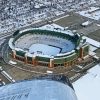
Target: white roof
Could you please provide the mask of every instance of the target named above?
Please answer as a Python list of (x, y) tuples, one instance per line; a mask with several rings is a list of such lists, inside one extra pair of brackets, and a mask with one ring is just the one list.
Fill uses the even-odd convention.
[(100, 98), (100, 64), (97, 65), (91, 69), (90, 69), (86, 75), (82, 77), (74, 83), (73, 84), (76, 94), (78, 98), (78, 100), (99, 100)]
[(85, 36), (82, 37), (82, 38), (87, 40), (85, 41), (92, 45), (98, 48), (100, 48), (100, 42), (94, 40)]

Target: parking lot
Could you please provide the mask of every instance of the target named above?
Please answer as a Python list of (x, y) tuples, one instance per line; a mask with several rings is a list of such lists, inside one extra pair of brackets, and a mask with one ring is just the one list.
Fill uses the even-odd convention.
[(3, 69), (1, 65), (0, 67), (0, 86), (10, 83), (10, 81), (4, 76), (6, 75), (3, 75), (4, 70)]
[(58, 20), (54, 21), (54, 23), (59, 25), (63, 27), (68, 27), (73, 26), (77, 24), (80, 24), (86, 20), (87, 19), (85, 19), (81, 16), (79, 16), (75, 14), (71, 14)]
[(100, 42), (100, 29), (97, 30), (88, 34), (87, 36), (99, 42)]
[(10, 83), (11, 82), (0, 73), (0, 81), (1, 79), (0, 83), (1, 85), (3, 81), (5, 83), (3, 85)]

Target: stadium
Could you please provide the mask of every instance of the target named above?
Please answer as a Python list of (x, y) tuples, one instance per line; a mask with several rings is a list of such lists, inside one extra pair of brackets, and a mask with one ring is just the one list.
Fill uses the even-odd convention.
[(68, 67), (75, 65), (78, 62), (79, 58), (82, 59), (86, 56), (88, 55), (89, 49), (89, 45), (85, 42), (87, 41), (82, 38), (82, 35), (80, 35), (77, 33), (73, 33), (61, 31), (59, 31), (56, 29), (52, 31), (50, 30), (46, 30), (39, 28), (33, 28), (31, 29), (22, 30), (22, 31), (17, 30), (10, 39), (9, 42), (9, 46), (11, 50), (11, 54), (14, 59), (19, 60), (25, 63), (26, 64), (32, 64), (34, 66), (46, 66), (50, 68), (61, 66)]

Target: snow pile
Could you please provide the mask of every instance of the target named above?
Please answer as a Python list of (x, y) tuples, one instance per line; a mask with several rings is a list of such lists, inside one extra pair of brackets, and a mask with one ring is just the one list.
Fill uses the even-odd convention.
[(16, 64), (18, 63), (11, 60), (8, 62), (11, 64)]
[(82, 26), (87, 26), (92, 23), (89, 21), (85, 21), (87, 22), (82, 23)]
[(78, 100), (99, 100), (100, 98), (100, 64), (97, 65), (88, 71), (88, 75), (87, 73), (86, 75), (82, 77), (74, 83), (73, 84), (76, 94), (78, 98)]
[(47, 70), (47, 72), (48, 74), (52, 74), (53, 72), (54, 71)]

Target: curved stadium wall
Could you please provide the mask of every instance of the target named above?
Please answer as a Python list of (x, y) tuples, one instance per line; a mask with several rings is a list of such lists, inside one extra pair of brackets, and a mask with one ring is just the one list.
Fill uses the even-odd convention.
[[(83, 40), (81, 35), (73, 34), (73, 36), (71, 36), (71, 35), (60, 32), (54, 31), (45, 30), (37, 29), (30, 29), (22, 31), (15, 33), (14, 33), (12, 38), (10, 38), (9, 42), (9, 46), (12, 51), (12, 57), (15, 59), (25, 62), (27, 64), (31, 64), (35, 66), (39, 65), (44, 66), (53, 67), (62, 66), (66, 67), (71, 66), (77, 64), (77, 62), (78, 58), (82, 58), (87, 55), (88, 55), (89, 50), (89, 46), (88, 43), (87, 45), (85, 41), (83, 44), (82, 40), (83, 41), (85, 40)], [(25, 35), (28, 34), (43, 35), (44, 35), (56, 37), (64, 39), (69, 40), (74, 43), (75, 47), (74, 49), (69, 52), (62, 53), (55, 56), (46, 56), (30, 54), (30, 53), (20, 48), (15, 47), (15, 42), (20, 38)]]

